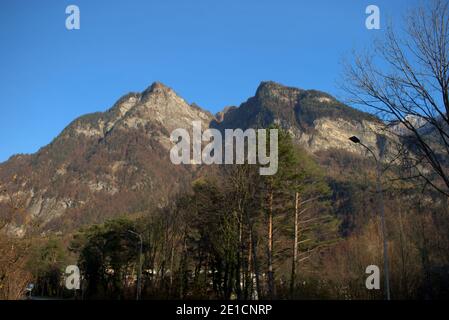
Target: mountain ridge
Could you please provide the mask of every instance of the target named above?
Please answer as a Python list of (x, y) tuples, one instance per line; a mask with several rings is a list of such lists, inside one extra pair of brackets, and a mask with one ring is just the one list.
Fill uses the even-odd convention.
[[(112, 107), (103, 112), (97, 112), (81, 116), (74, 120), (50, 143), (33, 154), (14, 156), (0, 165), (0, 183), (25, 211), (25, 218), (16, 218), (11, 227), (12, 232), (18, 235), (25, 234), (24, 223), (28, 220), (40, 221), (43, 228), (53, 230), (69, 229), (88, 223), (101, 222), (109, 217), (145, 211), (162, 206), (179, 192), (189, 190), (192, 180), (202, 172), (201, 166), (174, 166), (169, 159), (169, 151), (173, 144), (170, 140), (170, 133), (177, 128), (191, 128), (192, 121), (200, 120), (204, 127), (212, 127), (220, 130), (237, 128), (266, 127), (275, 123), (292, 133), (296, 142), (311, 153), (334, 148), (341, 149), (360, 155), (364, 155), (362, 150), (348, 141), (348, 136), (357, 135), (377, 151), (381, 125), (375, 117), (346, 106), (324, 92), (288, 87), (272, 81), (264, 81), (259, 85), (254, 96), (249, 98), (238, 107), (231, 107), (215, 116), (193, 103), (189, 104), (172, 89), (157, 81), (140, 93), (131, 92), (121, 96)], [(13, 215), (12, 209), (8, 208), (8, 197), (0, 195), (0, 207), (5, 214)]]

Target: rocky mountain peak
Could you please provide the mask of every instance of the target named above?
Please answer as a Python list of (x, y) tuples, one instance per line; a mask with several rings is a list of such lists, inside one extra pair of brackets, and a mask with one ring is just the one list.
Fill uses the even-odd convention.
[(297, 88), (285, 86), (281, 84), (271, 81), (263, 81), (257, 88), (255, 97), (258, 99), (268, 99), (272, 98), (291, 99), (296, 99), (303, 90)]
[(157, 81), (155, 81), (143, 92), (145, 93), (164, 92), (168, 92), (173, 91), (172, 89), (161, 82)]
[(193, 120), (202, 120), (207, 126), (213, 117), (210, 113), (197, 106), (196, 104), (190, 104), (180, 96), (172, 89), (160, 82), (155, 82), (143, 92), (139, 102), (127, 115), (124, 121), (128, 126), (137, 128), (140, 125), (144, 125), (149, 122), (154, 123), (159, 123), (169, 131), (182, 127), (190, 127)]
[(151, 96), (168, 97), (173, 97), (178, 96), (174, 91), (174, 90), (162, 83), (157, 81), (152, 83), (149, 87), (142, 92), (142, 101), (147, 101)]

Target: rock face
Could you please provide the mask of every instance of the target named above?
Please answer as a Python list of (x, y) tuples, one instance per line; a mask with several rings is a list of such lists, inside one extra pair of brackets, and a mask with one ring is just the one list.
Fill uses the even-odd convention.
[[(171, 89), (159, 83), (155, 83), (142, 93), (130, 93), (121, 98), (112, 108), (105, 112), (85, 115), (72, 122), (53, 142), (39, 150), (35, 155), (17, 155), (0, 165), (0, 185), (4, 191), (0, 195), (0, 212), (13, 218), (10, 229), (19, 235), (24, 233), (20, 228), (23, 223), (31, 218), (47, 229), (57, 230), (76, 227), (85, 223), (99, 222), (109, 217), (124, 214), (142, 212), (150, 208), (163, 205), (179, 190), (187, 187), (195, 172), (193, 167), (172, 165), (169, 158), (170, 132), (176, 128), (191, 127), (192, 120), (200, 120), (207, 125), (213, 118), (211, 114), (187, 103)], [(23, 210), (24, 214), (17, 214), (18, 209)]]
[(195, 105), (190, 105), (171, 89), (160, 83), (155, 83), (141, 93), (130, 93), (124, 96), (109, 110), (80, 117), (74, 121), (48, 145), (31, 155), (17, 155), (0, 165), (0, 214), (9, 216), (12, 220), (9, 230), (19, 236), (25, 232), (25, 222), (34, 221), (46, 230), (67, 230), (89, 223), (100, 222), (113, 216), (146, 212), (169, 201), (171, 196), (188, 189), (192, 180), (198, 173), (198, 166), (174, 166), (169, 159), (169, 151), (173, 144), (170, 140), (170, 133), (177, 128), (191, 128), (193, 120), (200, 120), (204, 125), (220, 129), (235, 128), (266, 127), (274, 123), (289, 130), (303, 147), (312, 152), (334, 148), (341, 149), (364, 155), (364, 150), (348, 141), (348, 136), (356, 135), (377, 151), (382, 145), (381, 123), (375, 117), (344, 105), (324, 92), (286, 87), (273, 82), (262, 82), (255, 94), (239, 107), (229, 107), (215, 117)]
[(230, 109), (222, 113), (220, 121), (216, 121), (212, 125), (219, 129), (234, 128), (266, 127), (274, 123), (290, 131), (295, 137), (298, 143), (310, 152), (314, 152), (332, 149), (341, 149), (365, 156), (365, 149), (350, 142), (347, 138), (356, 135), (367, 145), (377, 153), (388, 147), (384, 145), (383, 135), (388, 135), (391, 140), (395, 138), (382, 131), (383, 125), (377, 118), (371, 115), (349, 107), (343, 104), (328, 94), (314, 90), (305, 90), (283, 86), (274, 82), (262, 82), (257, 90), (256, 95), (249, 99), (238, 108)]

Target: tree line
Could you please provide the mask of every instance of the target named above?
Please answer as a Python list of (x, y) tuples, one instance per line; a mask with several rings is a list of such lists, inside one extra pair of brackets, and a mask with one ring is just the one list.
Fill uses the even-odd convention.
[[(240, 165), (226, 166), (215, 175), (198, 179), (193, 183), (192, 192), (181, 196), (168, 206), (157, 210), (134, 221), (125, 218), (107, 222), (103, 225), (90, 227), (76, 235), (70, 246), (71, 250), (79, 255), (79, 267), (83, 270), (86, 295), (94, 297), (126, 298), (127, 290), (136, 286), (138, 265), (142, 261), (142, 289), (144, 297), (193, 298), (247, 299), (285, 297), (294, 297), (298, 281), (297, 275), (302, 264), (322, 248), (332, 245), (338, 240), (338, 221), (332, 213), (328, 201), (331, 193), (321, 169), (306, 153), (293, 145), (290, 135), (281, 129), (279, 139), (279, 172), (273, 176), (260, 176), (256, 165)], [(143, 260), (139, 256), (139, 239), (136, 234), (142, 235), (143, 243)]]

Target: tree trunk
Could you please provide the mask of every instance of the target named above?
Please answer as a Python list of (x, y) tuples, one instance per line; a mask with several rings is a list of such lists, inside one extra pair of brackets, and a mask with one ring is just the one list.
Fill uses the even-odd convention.
[(237, 220), (238, 226), (238, 249), (237, 256), (236, 277), (236, 290), (237, 298), (238, 300), (242, 300), (242, 277), (243, 271), (242, 273), (243, 261), (243, 242), (242, 215), (243, 217), (242, 212), (240, 207), (239, 210), (239, 216)]
[(298, 192), (296, 192), (295, 195), (295, 205), (294, 226), (294, 241), (293, 248), (292, 269), (291, 274), (290, 289), (290, 293), (291, 297), (293, 297), (296, 279), (296, 272), (298, 255), (299, 221), (299, 209), (300, 197)]
[(251, 235), (251, 231), (249, 231), (248, 234), (248, 250), (246, 264), (244, 279), (245, 279), (244, 295), (244, 299), (246, 300), (251, 299), (252, 293), (254, 288), (253, 287), (253, 277), (251, 272), (252, 260), (252, 256)]
[[(251, 255), (252, 261), (252, 266), (254, 274), (254, 281), (253, 279), (253, 275), (251, 275), (251, 285), (253, 286), (255, 281), (256, 297), (254, 298), (258, 300), (262, 298), (262, 290), (260, 280), (260, 273), (258, 260), (257, 239), (254, 228), (254, 221), (250, 216), (248, 210), (244, 213), (246, 213), (247, 224), (249, 228), (249, 242), (250, 248), (249, 250)], [(260, 207), (263, 208), (263, 199), (262, 196), (259, 200)], [(251, 291), (251, 299), (253, 296), (253, 291)], [(260, 213), (263, 218), (263, 210)], [(250, 268), (250, 265), (247, 267)]]
[(268, 248), (267, 253), (268, 267), (268, 294), (270, 299), (274, 299), (274, 282), (273, 259), (273, 193), (270, 189), (268, 196)]

